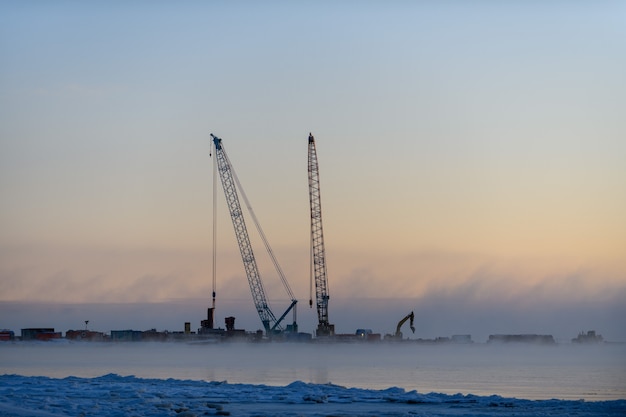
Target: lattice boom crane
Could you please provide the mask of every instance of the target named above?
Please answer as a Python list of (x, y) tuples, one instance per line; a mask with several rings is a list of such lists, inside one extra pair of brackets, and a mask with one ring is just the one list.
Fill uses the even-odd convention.
[[(237, 192), (237, 187), (241, 191), (245, 201), (247, 200), (233, 170), (220, 139), (212, 134), (219, 174), (224, 191), (239, 248), (255, 306), (267, 334), (283, 330), (280, 324), (289, 311), (293, 309), (297, 303), (271, 251), (249, 204), (248, 207), (264, 242), (287, 290), (292, 299), (292, 303), (282, 316), (278, 320), (270, 309), (250, 240)], [(295, 309), (294, 311), (294, 330), (298, 330), (295, 321)]]
[[(315, 283), (316, 302), (318, 319), (317, 337), (334, 336), (334, 325), (329, 323), (328, 304), (329, 298), (326, 262), (323, 234), (319, 170), (314, 136), (310, 134), (308, 140), (308, 174), (311, 220), (311, 278)], [(312, 293), (309, 303), (312, 308)]]

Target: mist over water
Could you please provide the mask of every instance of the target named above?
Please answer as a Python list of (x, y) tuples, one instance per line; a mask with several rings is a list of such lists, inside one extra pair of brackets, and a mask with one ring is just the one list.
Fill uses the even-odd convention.
[(618, 344), (588, 346), (572, 345), (421, 345), (413, 343), (387, 344), (257, 343), (186, 344), (181, 343), (22, 343), (0, 343), (0, 367), (3, 373), (61, 378), (69, 376), (95, 377), (111, 373), (161, 379), (171, 378), (282, 386), (297, 381), (321, 384), (331, 383), (348, 387), (383, 389), (395, 386), (424, 393), (436, 392), (450, 394), (458, 393), (536, 399), (574, 399), (597, 400), (626, 398), (626, 345)]
[[(411, 333), (405, 323), (404, 337), (429, 339), (470, 333), (474, 342), (486, 342), (490, 334), (551, 334), (558, 343), (568, 343), (582, 331), (594, 330), (610, 342), (626, 342), (626, 329), (622, 324), (626, 311), (623, 292), (617, 292), (612, 298), (603, 300), (593, 299), (583, 302), (564, 303), (555, 301), (524, 306), (490, 300), (475, 302), (457, 297), (427, 297), (420, 299), (332, 299), (331, 319), (338, 333), (354, 333), (357, 328), (368, 328), (383, 335), (394, 332), (398, 321), (411, 311), (415, 313), (415, 333)], [(200, 327), (200, 321), (206, 318), (206, 309), (210, 303), (205, 299), (190, 299), (158, 303), (99, 304), (23, 303), (0, 302), (0, 328), (9, 328), (19, 335), (20, 329), (32, 327), (51, 327), (63, 332), (84, 328), (84, 321), (89, 320), (89, 329), (108, 333), (112, 330), (146, 330), (154, 328), (158, 330), (183, 331), (185, 322), (190, 322), (193, 331)], [(236, 316), (236, 328), (254, 331), (263, 327), (248, 295), (240, 299), (220, 301), (217, 306), (215, 323), (216, 327), (224, 327), (224, 317)], [(308, 307), (305, 300), (299, 300), (297, 320), (300, 331), (314, 333), (317, 323), (316, 311)], [(282, 311), (280, 307), (289, 305), (286, 301), (275, 305), (275, 311)], [(285, 320), (290, 323), (291, 315)]]

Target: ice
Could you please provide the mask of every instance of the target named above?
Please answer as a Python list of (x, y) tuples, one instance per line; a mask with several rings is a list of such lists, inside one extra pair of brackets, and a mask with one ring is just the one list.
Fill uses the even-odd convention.
[(587, 416), (626, 416), (626, 400), (601, 401), (595, 402), (560, 400), (526, 400), (496, 396), (454, 395), (409, 391), (396, 387), (380, 390), (349, 388), (331, 384), (314, 384), (297, 381), (285, 386), (275, 386), (244, 384), (231, 384), (226, 382), (167, 379), (149, 379), (110, 374), (94, 378), (67, 377), (62, 379), (14, 375), (0, 375), (0, 416), (38, 416), (42, 417), (61, 416), (175, 416), (182, 417), (224, 415), (251, 417), (268, 416), (420, 416), (499, 416), (503, 414), (521, 416), (564, 416), (568, 415)]

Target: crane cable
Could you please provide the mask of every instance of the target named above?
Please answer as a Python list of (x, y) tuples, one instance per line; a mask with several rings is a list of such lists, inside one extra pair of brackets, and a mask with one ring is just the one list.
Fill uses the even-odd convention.
[(279, 264), (274, 254), (264, 233), (248, 199), (236, 173), (226, 154), (224, 155), (231, 169), (232, 174), (238, 189), (250, 214), (268, 253), (283, 284), (288, 294), (292, 301), (296, 299)]
[[(216, 254), (217, 250), (216, 245), (216, 240), (217, 231), (216, 233), (217, 201), (216, 191), (217, 189), (217, 161), (215, 161), (213, 165), (213, 185), (212, 202), (213, 206), (212, 245), (213, 250), (212, 257), (212, 308), (215, 308), (216, 292), (216, 261), (217, 257)], [(210, 145), (213, 147), (213, 144)]]

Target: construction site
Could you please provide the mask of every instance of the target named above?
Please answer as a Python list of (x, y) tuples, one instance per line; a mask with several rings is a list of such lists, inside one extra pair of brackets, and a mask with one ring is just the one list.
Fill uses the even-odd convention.
[[(189, 323), (185, 323), (186, 333), (200, 339), (215, 340), (285, 341), (346, 342), (398, 342), (411, 340), (422, 343), (473, 343), (470, 335), (454, 335), (450, 337), (439, 337), (435, 339), (409, 339), (404, 337), (402, 329), (406, 322), (412, 333), (415, 333), (413, 310), (398, 321), (394, 332), (382, 335), (367, 328), (358, 328), (352, 333), (336, 333), (329, 316), (329, 302), (330, 298), (322, 216), (321, 189), (320, 173), (315, 138), (311, 133), (308, 137), (308, 161), (307, 165), (310, 217), (310, 287), (309, 308), (315, 307), (317, 314), (317, 326), (314, 334), (299, 331), (297, 320), (297, 308), (298, 302), (280, 265), (276, 258), (237, 176), (233, 165), (228, 156), (222, 139), (212, 134), (212, 149), (210, 156), (214, 159), (213, 168), (213, 243), (212, 300), (205, 319), (201, 321), (201, 326), (196, 333), (189, 330)], [(216, 326), (216, 265), (218, 261), (215, 250), (216, 198), (217, 181), (218, 177), (222, 187), (255, 309), (258, 314), (263, 330), (248, 332), (244, 329), (237, 329), (235, 325), (235, 317), (227, 316), (224, 320), (224, 328)], [(280, 314), (275, 314), (271, 308), (261, 276), (246, 223), (246, 217), (251, 219), (290, 300), (288, 307)], [(242, 207), (242, 199), (248, 212), (246, 216)], [(288, 315), (292, 319), (287, 322)]]
[[(401, 328), (407, 321), (414, 334), (414, 313), (411, 312), (399, 321), (394, 332), (382, 335), (367, 328), (359, 328), (348, 334), (337, 334), (329, 316), (329, 290), (323, 225), (319, 166), (315, 138), (311, 133), (308, 137), (308, 182), (310, 217), (310, 242), (309, 307), (317, 312), (317, 323), (314, 333), (300, 332), (297, 320), (298, 301), (274, 253), (228, 156), (222, 139), (211, 134), (211, 150), (209, 154), (213, 161), (213, 210), (212, 291), (205, 317), (200, 320), (200, 327), (196, 330), (191, 328), (191, 322), (184, 322), (184, 331), (130, 330), (111, 330), (109, 334), (89, 330), (87, 319), (84, 329), (66, 331), (65, 339), (89, 341), (196, 341), (205, 342), (228, 341), (290, 341), (303, 342), (400, 341), (404, 340)], [(216, 221), (218, 180), (221, 185), (254, 306), (261, 324), (260, 330), (249, 331), (236, 327), (236, 318), (228, 314), (223, 315), (223, 325), (218, 324), (216, 307), (217, 265), (220, 261), (216, 249)], [(289, 300), (288, 305), (284, 311), (275, 313), (271, 306), (253, 247), (246, 220), (251, 220)], [(54, 340), (63, 338), (63, 334), (50, 327), (24, 328), (20, 337), (16, 337), (12, 330), (2, 331), (2, 340)], [(244, 280), (236, 286), (245, 286)]]
[[(315, 139), (311, 133), (308, 138), (308, 176), (310, 211), (310, 272), (311, 288), (315, 288), (315, 298), (311, 292), (309, 303), (310, 308), (315, 303), (318, 321), (315, 335), (299, 331), (297, 320), (297, 300), (282, 269), (276, 258), (237, 176), (234, 168), (226, 152), (222, 139), (212, 134), (212, 150), (210, 154), (214, 158), (213, 199), (213, 270), (212, 275), (213, 288), (211, 305), (207, 310), (207, 316), (198, 330), (198, 335), (209, 337), (229, 337), (252, 338), (256, 340), (284, 340), (307, 341), (315, 339), (326, 340), (344, 339), (347, 335), (335, 335), (335, 327), (329, 320), (329, 293), (322, 216), (319, 169)], [(216, 276), (216, 265), (218, 261), (215, 250), (215, 205), (217, 176), (222, 187), (252, 298), (263, 329), (250, 335), (246, 330), (235, 329), (235, 318), (231, 316), (225, 318), (225, 328), (220, 328), (215, 326)], [(246, 217), (251, 219), (290, 300), (289, 306), (280, 314), (275, 314), (271, 308), (259, 269), (246, 223)], [(358, 331), (352, 337), (370, 338), (372, 334)], [(246, 216), (240, 200), (244, 202), (247, 212)]]
[[(459, 334), (431, 339), (405, 337), (403, 330), (415, 334), (415, 313), (411, 311), (395, 323), (388, 323), (389, 333), (377, 333), (366, 327), (358, 328), (349, 333), (336, 333), (329, 314), (329, 303), (330, 299), (322, 214), (320, 174), (315, 138), (311, 133), (308, 137), (308, 187), (310, 216), (309, 307), (317, 312), (316, 329), (311, 333), (300, 331), (297, 319), (298, 301), (274, 253), (228, 156), (222, 139), (212, 134), (210, 156), (213, 160), (213, 223), (212, 292), (207, 299), (206, 315), (200, 321), (200, 327), (192, 329), (191, 322), (184, 322), (184, 330), (174, 331), (140, 330), (111, 330), (110, 334), (88, 330), (88, 319), (83, 330), (67, 330), (65, 337), (52, 327), (24, 328), (18, 338), (12, 330), (1, 330), (0, 340), (37, 340), (42, 341), (62, 339), (89, 341), (177, 341), (211, 343), (226, 341), (276, 342), (312, 342), (321, 343), (344, 342), (408, 342), (428, 344), (469, 344), (474, 343), (470, 334)], [(219, 321), (216, 308), (217, 282), (216, 219), (218, 180), (221, 185), (253, 303), (261, 325), (257, 330), (250, 331), (236, 327), (236, 317), (226, 312)], [(275, 313), (271, 306), (251, 241), (246, 219), (251, 220), (290, 301), (284, 311)], [(514, 342), (551, 344), (556, 343), (552, 335), (522, 334), (498, 334), (489, 336), (487, 343), (503, 343)], [(604, 340), (591, 331), (572, 339), (574, 343), (599, 343)], [(245, 286), (244, 280), (236, 286)]]
[[(397, 323), (395, 332), (383, 336), (366, 328), (356, 329), (354, 333), (338, 334), (329, 317), (329, 302), (330, 298), (322, 216), (320, 173), (315, 138), (311, 133), (308, 137), (308, 162), (307, 166), (310, 216), (310, 289), (309, 308), (315, 307), (317, 314), (317, 327), (314, 334), (299, 331), (297, 320), (297, 308), (298, 302), (281, 267), (266, 237), (238, 178), (233, 165), (228, 156), (222, 139), (212, 134), (212, 149), (210, 156), (214, 159), (213, 182), (213, 265), (212, 278), (213, 288), (211, 305), (207, 309), (207, 315), (197, 332), (197, 336), (203, 338), (217, 338), (278, 341), (397, 341), (403, 340), (402, 327), (408, 320), (411, 331), (415, 332), (413, 311)], [(215, 251), (216, 193), (218, 177), (222, 187), (252, 298), (263, 329), (255, 332), (249, 332), (235, 327), (235, 317), (227, 316), (224, 320), (224, 328), (216, 327), (216, 265), (218, 261)], [(260, 274), (247, 226), (246, 218), (251, 219), (290, 300), (288, 307), (281, 314), (275, 314), (272, 309)], [(242, 206), (242, 199), (247, 211), (247, 217)]]

